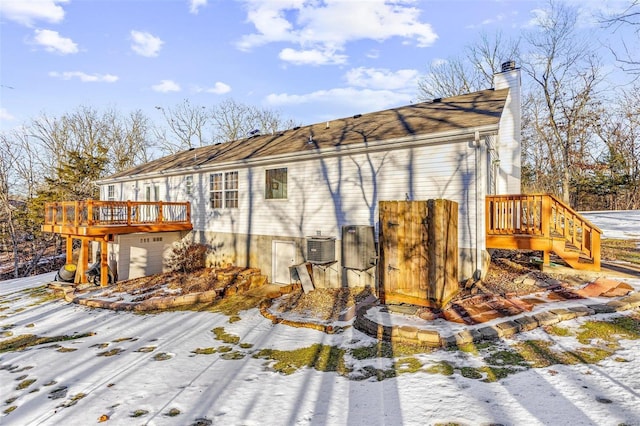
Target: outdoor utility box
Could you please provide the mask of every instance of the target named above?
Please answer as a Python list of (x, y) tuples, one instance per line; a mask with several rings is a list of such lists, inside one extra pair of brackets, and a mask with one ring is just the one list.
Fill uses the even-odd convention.
[(319, 264), (330, 263), (336, 260), (335, 257), (335, 237), (330, 237), (317, 236), (313, 237), (307, 237), (307, 261), (313, 264)]
[(377, 262), (377, 252), (375, 244), (375, 232), (373, 226), (363, 225), (350, 225), (342, 227), (342, 267), (363, 271), (375, 266)]

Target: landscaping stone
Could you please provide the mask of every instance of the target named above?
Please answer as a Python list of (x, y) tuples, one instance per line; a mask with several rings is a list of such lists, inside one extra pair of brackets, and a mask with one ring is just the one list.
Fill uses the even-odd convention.
[(560, 321), (563, 321), (572, 319), (577, 317), (577, 313), (573, 311), (568, 309), (561, 308), (559, 309), (554, 309), (550, 310), (550, 312), (558, 316)]
[(505, 321), (497, 324), (496, 327), (502, 331), (504, 337), (505, 336), (510, 336), (515, 334), (519, 332), (520, 331), (520, 327), (518, 323), (514, 321), (508, 320), (510, 321)]
[(482, 336), (483, 339), (490, 340), (494, 340), (499, 338), (503, 336), (502, 331), (499, 329), (495, 327), (490, 326), (486, 326), (479, 329), (478, 330), (478, 331)]
[(417, 340), (417, 328), (412, 326), (402, 326), (398, 327), (398, 334), (401, 338), (406, 339)]
[(608, 305), (603, 303), (594, 303), (596, 304), (591, 304), (587, 305), (587, 307), (593, 310), (596, 314), (603, 313), (612, 313), (616, 311), (614, 307)]
[(539, 325), (538, 321), (533, 318), (534, 317), (528, 316), (523, 316), (525, 317), (518, 318), (514, 320), (519, 326), (522, 332), (523, 331), (529, 331), (534, 329), (538, 327)]
[(630, 304), (631, 308), (635, 308), (640, 307), (640, 293), (636, 293), (629, 296), (622, 298), (621, 300), (625, 302)]
[(436, 330), (417, 329), (417, 340), (422, 344), (430, 346), (439, 346), (441, 341), (440, 335)]
[(589, 315), (593, 315), (595, 312), (594, 310), (589, 308), (585, 306), (576, 306), (567, 308), (568, 309), (574, 312), (575, 312), (577, 317), (585, 316)]
[(613, 301), (607, 302), (606, 305), (611, 307), (617, 312), (623, 311), (631, 309), (631, 305), (621, 300), (615, 300)]
[(454, 336), (458, 345), (467, 344), (481, 341), (483, 337), (481, 333), (476, 329), (469, 329), (456, 333)]
[(546, 326), (555, 324), (559, 322), (560, 318), (556, 315), (551, 312), (541, 312), (532, 316), (538, 322), (540, 326)]

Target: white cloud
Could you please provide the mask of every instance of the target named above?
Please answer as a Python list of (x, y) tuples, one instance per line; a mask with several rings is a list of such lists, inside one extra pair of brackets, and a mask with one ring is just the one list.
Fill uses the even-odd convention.
[(132, 30), (130, 34), (132, 39), (131, 49), (139, 55), (147, 57), (156, 57), (164, 43), (161, 39), (147, 32)]
[(11, 114), (4, 108), (0, 108), (0, 120), (5, 121), (11, 121), (15, 120), (15, 117)]
[(113, 83), (119, 80), (119, 77), (111, 74), (89, 74), (82, 72), (78, 71), (62, 72), (49, 72), (49, 76), (62, 79), (63, 80), (70, 80), (76, 78), (83, 82), (100, 82)]
[(413, 69), (403, 69), (395, 71), (379, 68), (368, 68), (360, 67), (349, 70), (346, 74), (345, 77), (349, 85), (358, 87), (362, 87), (376, 89), (392, 90), (407, 89), (415, 89), (419, 72)]
[(190, 0), (190, 13), (194, 14), (198, 14), (199, 10), (201, 7), (205, 7), (207, 4), (207, 0)]
[(152, 86), (152, 89), (157, 92), (165, 93), (172, 92), (177, 92), (181, 91), (181, 89), (180, 85), (175, 82), (171, 80), (162, 80), (159, 84)]
[(34, 39), (35, 43), (44, 47), (46, 51), (64, 54), (73, 54), (78, 52), (78, 45), (69, 38), (62, 37), (57, 31), (36, 29)]
[(387, 90), (374, 90), (366, 89), (362, 90), (353, 88), (335, 88), (337, 89), (323, 90), (301, 95), (279, 94), (271, 94), (267, 96), (266, 102), (273, 106), (298, 105), (307, 104), (311, 103), (316, 104), (322, 103), (339, 105), (342, 107), (348, 106), (350, 110), (359, 110), (365, 112), (384, 109), (393, 106), (401, 104), (408, 104), (411, 100), (411, 95), (403, 93), (399, 93)]
[(29, 27), (33, 26), (36, 21), (45, 21), (51, 23), (58, 23), (62, 21), (65, 14), (64, 9), (58, 4), (67, 3), (69, 0), (3, 0), (0, 9), (0, 15), (10, 20)]
[(216, 82), (213, 87), (207, 88), (196, 87), (195, 90), (196, 92), (200, 93), (200, 92), (216, 94), (225, 94), (230, 92), (231, 91), (231, 87), (229, 85), (222, 82)]
[[(330, 52), (343, 51), (347, 43), (364, 39), (382, 41), (397, 37), (415, 44), (419, 47), (428, 47), (438, 38), (430, 24), (420, 21), (420, 10), (413, 6), (416, 2), (408, 0), (329, 1), (321, 2), (301, 0), (284, 0), (275, 2), (268, 0), (243, 0), (248, 10), (247, 18), (254, 26), (257, 32), (243, 36), (237, 44), (238, 48), (246, 50), (273, 42), (287, 42), (301, 47), (300, 52), (316, 52)], [(287, 55), (280, 54), (282, 59), (292, 58), (296, 64), (306, 64), (311, 62), (299, 59), (303, 55), (290, 48)], [(342, 63), (346, 58), (341, 55), (341, 62), (329, 61), (325, 63)]]
[(289, 48), (285, 48), (280, 52), (279, 57), (283, 61), (291, 63), (295, 65), (316, 65), (339, 64), (346, 63), (347, 55), (338, 54), (334, 51), (311, 49), (313, 50), (297, 50)]

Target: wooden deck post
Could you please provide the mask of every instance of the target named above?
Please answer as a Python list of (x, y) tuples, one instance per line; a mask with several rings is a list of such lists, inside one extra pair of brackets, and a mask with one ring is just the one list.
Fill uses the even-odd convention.
[(80, 252), (76, 269), (76, 273), (74, 281), (77, 284), (86, 282), (86, 277), (85, 275), (88, 268), (88, 242), (85, 238), (81, 238), (81, 245)]
[(100, 263), (101, 267), (100, 280), (100, 287), (104, 287), (108, 286), (108, 258), (107, 254), (108, 246), (106, 238), (100, 241), (101, 250), (100, 251)]
[(65, 262), (66, 264), (73, 263), (73, 239), (71, 236), (67, 236), (66, 239), (66, 258)]

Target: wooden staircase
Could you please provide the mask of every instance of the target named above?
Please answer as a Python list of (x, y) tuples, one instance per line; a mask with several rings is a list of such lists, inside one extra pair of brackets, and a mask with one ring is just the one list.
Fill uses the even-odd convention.
[(555, 253), (574, 269), (600, 271), (600, 239), (602, 231), (554, 196), (549, 194), (516, 194), (514, 195), (494, 195), (486, 197), (486, 247), (501, 249), (526, 249), (543, 251), (543, 265), (549, 265), (551, 252)]

